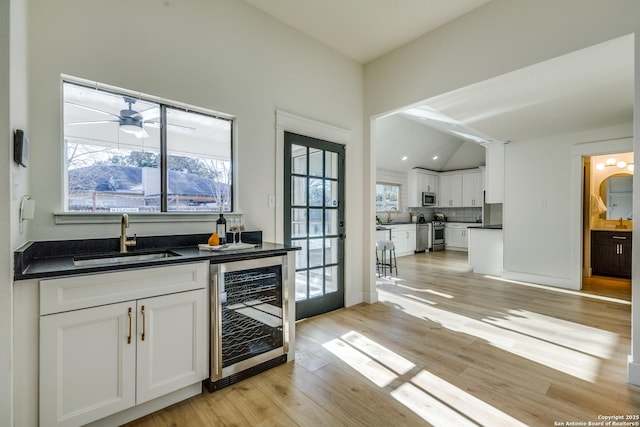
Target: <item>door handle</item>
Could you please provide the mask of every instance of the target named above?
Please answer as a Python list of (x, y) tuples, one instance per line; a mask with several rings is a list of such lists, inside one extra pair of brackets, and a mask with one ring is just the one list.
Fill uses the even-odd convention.
[(132, 308), (129, 308), (128, 310), (129, 326), (127, 342), (129, 344), (131, 344), (132, 330)]
[(142, 329), (141, 340), (144, 341), (145, 339), (145, 332), (146, 326), (145, 328), (146, 318), (145, 311), (145, 307), (143, 304), (141, 308), (142, 320)]

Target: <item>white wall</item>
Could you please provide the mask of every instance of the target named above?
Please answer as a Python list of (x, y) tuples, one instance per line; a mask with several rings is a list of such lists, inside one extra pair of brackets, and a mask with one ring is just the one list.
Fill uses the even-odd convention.
[[(268, 204), (268, 194), (278, 194), (276, 187), (282, 169), (276, 167), (276, 110), (282, 110), (351, 131), (351, 139), (347, 150), (346, 201), (347, 246), (357, 248), (347, 255), (349, 277), (345, 292), (348, 306), (362, 301), (362, 256), (359, 246), (366, 226), (361, 220), (365, 211), (361, 202), (363, 182), (363, 66), (238, 0), (129, 1), (119, 0), (88, 2), (81, 0), (0, 0), (0, 131), (4, 136), (0, 143), (6, 154), (0, 157), (0, 188), (18, 199), (28, 192), (36, 201), (36, 217), (27, 227), (25, 236), (18, 234), (16, 203), (0, 204), (0, 226), (4, 235), (10, 236), (0, 250), (0, 425), (11, 425), (11, 305), (12, 251), (26, 240), (53, 240), (119, 236), (119, 229), (116, 223), (55, 225), (53, 213), (62, 211), (61, 92), (59, 75), (66, 74), (231, 114), (237, 116), (237, 170), (238, 206), (249, 228), (262, 230), (265, 241), (275, 241), (278, 222), (282, 220)], [(145, 235), (198, 233), (211, 231), (211, 223), (186, 221), (174, 223), (131, 223), (131, 233)], [(28, 126), (31, 149), (29, 169), (10, 166), (10, 128)], [(12, 105), (9, 101), (9, 23), (18, 36), (12, 39), (11, 66)], [(17, 172), (18, 187), (11, 193), (11, 172)], [(12, 8), (11, 20), (8, 14), (10, 3)]]
[(12, 388), (14, 383), (13, 370), (13, 289), (12, 282), (13, 262), (12, 249), (25, 241), (26, 235), (18, 232), (17, 221), (21, 195), (28, 193), (28, 173), (13, 162), (13, 129), (23, 129), (28, 133), (27, 107), (26, 0), (0, 0), (0, 135), (0, 150), (4, 153), (0, 158), (0, 193), (6, 197), (0, 205), (0, 235), (6, 236), (0, 248), (0, 425), (12, 425), (14, 417)]
[[(67, 74), (227, 113), (237, 116), (237, 185), (239, 189), (238, 205), (249, 227), (262, 229), (265, 240), (275, 239), (275, 209), (268, 207), (268, 194), (275, 194), (275, 162), (275, 110), (279, 109), (351, 130), (356, 144), (350, 147), (347, 182), (349, 194), (358, 194), (361, 185), (362, 107), (362, 66), (277, 21), (243, 2), (223, 0), (211, 1), (193, 0), (176, 2), (115, 0), (102, 2), (33, 0), (30, 4), (30, 68), (32, 163), (32, 193), (37, 202), (36, 216), (29, 236), (31, 240), (118, 236), (118, 225), (55, 225), (52, 213), (61, 211), (61, 184), (60, 73)], [(140, 235), (201, 232), (210, 231), (209, 223), (143, 224), (132, 221), (131, 232)], [(350, 210), (358, 219), (361, 203), (352, 203)], [(362, 232), (354, 230), (351, 234), (356, 238)]]
[(575, 145), (629, 137), (632, 133), (632, 125), (592, 130), (534, 140), (505, 144), (505, 201), (503, 205), (504, 248), (511, 248), (504, 251), (504, 266), (503, 277), (516, 280), (520, 280), (578, 290), (581, 286), (582, 266), (580, 248), (582, 212), (575, 212), (573, 201), (582, 199), (582, 188), (574, 188), (575, 171), (572, 166), (572, 156)]
[[(62, 177), (60, 74), (67, 74), (230, 114), (237, 116), (237, 165), (235, 186), (238, 190), (237, 208), (243, 213), (248, 229), (262, 229), (264, 241), (276, 241), (276, 209), (268, 207), (268, 196), (276, 193), (276, 178), (283, 170), (276, 170), (275, 127), (276, 110), (281, 110), (352, 131), (352, 140), (347, 153), (346, 199), (348, 236), (358, 242), (362, 235), (362, 205), (359, 199), (362, 186), (362, 123), (363, 69), (361, 65), (261, 12), (242, 1), (217, 0), (213, 1), (192, 0), (176, 2), (118, 0), (86, 3), (80, 0), (31, 0), (30, 5), (29, 84), (32, 157), (30, 166), (32, 195), (36, 201), (36, 216), (29, 233), (30, 240), (106, 237), (118, 237), (119, 229), (117, 223), (56, 225), (53, 213), (62, 211)], [(210, 222), (138, 223), (133, 218), (129, 232), (139, 235), (176, 234), (209, 232), (212, 226)], [(348, 268), (356, 272), (347, 286), (356, 288), (361, 296), (361, 264), (359, 254)]]
[[(625, 35), (635, 33), (635, 82), (634, 105), (640, 105), (640, 28), (640, 2), (629, 0), (523, 0), (515, 2), (511, 0), (494, 0), (468, 14), (370, 63), (365, 66), (365, 121), (425, 99)], [(580, 258), (562, 227), (571, 228), (573, 224), (565, 212), (555, 215), (548, 209), (536, 222), (541, 228), (557, 230), (560, 244), (554, 250), (555, 254), (572, 253)], [(640, 287), (633, 287), (633, 340), (629, 380), (640, 385), (640, 308)], [(504, 213), (505, 239), (505, 254), (519, 251), (523, 245), (511, 232), (510, 224), (520, 224), (519, 216), (530, 217), (525, 210), (529, 205), (508, 207), (509, 200), (505, 196)], [(505, 268), (535, 270), (535, 275), (543, 275), (547, 270), (559, 277), (571, 277), (570, 267), (550, 260), (552, 264), (538, 267), (524, 265), (524, 256), (512, 255), (507, 256)], [(366, 160), (365, 181), (371, 185), (365, 190), (365, 204), (374, 205), (374, 192), (371, 184), (375, 181), (375, 168), (374, 147), (370, 144), (365, 152)], [(508, 163), (505, 181), (515, 185), (520, 177), (531, 177), (533, 171), (525, 164)], [(527, 190), (540, 200), (545, 192), (549, 192), (547, 179), (528, 183)], [(551, 207), (557, 212), (567, 207), (560, 196), (569, 197), (566, 186), (556, 189), (558, 196), (549, 197)], [(511, 161), (521, 161), (525, 152), (535, 153), (535, 149), (524, 143), (513, 149)], [(538, 249), (548, 240), (547, 233), (539, 233), (526, 243)], [(632, 135), (640, 135), (640, 109), (635, 108)], [(634, 247), (638, 250), (640, 244), (640, 224), (634, 224)], [(374, 272), (373, 250), (368, 251), (366, 271)], [(365, 128), (365, 140), (376, 141), (375, 128)], [(640, 215), (640, 193), (634, 197), (634, 217)], [(640, 160), (640, 141), (635, 136), (634, 149), (636, 160)], [(541, 158), (542, 154), (552, 144), (543, 141), (536, 158)], [(570, 156), (570, 150), (564, 145), (552, 152)], [(375, 289), (375, 276), (371, 273), (367, 276), (369, 289)], [(553, 166), (571, 165), (571, 161), (551, 160)], [(634, 265), (640, 265), (640, 250), (634, 251)], [(365, 239), (365, 249), (369, 247), (374, 235), (372, 231)], [(633, 280), (640, 281), (640, 269), (634, 269)], [(640, 188), (640, 178), (634, 176), (634, 188)], [(557, 178), (566, 177), (566, 171), (557, 171)], [(617, 135), (607, 135), (600, 139), (613, 139)], [(371, 231), (374, 219), (372, 213), (369, 217)], [(516, 172), (521, 165), (524, 172)], [(561, 260), (567, 261), (566, 256), (561, 255)]]
[[(4, 195), (3, 203), (0, 203), (0, 235), (11, 236), (9, 203), (6, 203), (10, 193), (10, 169), (9, 164), (12, 135), (10, 120), (10, 71), (9, 67), (10, 49), (10, 0), (0, 0), (0, 144), (0, 187), (0, 193)], [(13, 410), (12, 401), (12, 312), (11, 239), (2, 239), (0, 249), (0, 425), (11, 427)]]

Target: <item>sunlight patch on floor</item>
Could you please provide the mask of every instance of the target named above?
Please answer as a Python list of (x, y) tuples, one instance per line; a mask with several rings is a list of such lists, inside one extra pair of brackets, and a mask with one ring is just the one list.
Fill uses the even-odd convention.
[(437, 302), (428, 300), (409, 294), (402, 294), (402, 296), (427, 304), (433, 305), (437, 305)]
[(561, 288), (550, 286), (542, 285), (531, 283), (512, 280), (490, 275), (483, 276), (488, 279), (519, 285), (531, 287), (541, 289), (572, 295), (604, 301), (616, 303), (626, 305), (631, 305), (630, 301), (623, 300), (599, 295), (591, 294), (586, 293), (574, 290)]
[[(350, 331), (339, 338), (332, 340), (322, 345), (328, 350), (374, 384), (381, 388), (392, 388), (389, 392), (392, 397), (429, 423), (435, 427), (464, 426), (499, 426), (520, 427), (524, 424), (472, 395), (425, 370), (421, 370), (415, 376), (410, 373), (417, 367), (414, 363), (380, 344), (355, 331)], [(397, 386), (391, 383), (397, 380), (401, 383)]]
[[(381, 290), (379, 290), (379, 301), (387, 302), (399, 307), (406, 313), (421, 319), (436, 323), (452, 331), (476, 337), (499, 349), (559, 371), (590, 382), (595, 382), (600, 365), (600, 358), (586, 353), (587, 348), (580, 348), (573, 345), (565, 345), (561, 342), (557, 343), (548, 341), (542, 338), (488, 323), (489, 319), (475, 319), (455, 313)], [(601, 340), (608, 343), (614, 342), (610, 333), (598, 329), (592, 328), (589, 333), (591, 342)], [(565, 334), (571, 331), (577, 338), (584, 332), (583, 325), (566, 322), (565, 326)], [(545, 327), (554, 328), (547, 323)]]
[(402, 375), (407, 373), (415, 367), (413, 363), (403, 357), (359, 333), (354, 331), (350, 331), (342, 336), (342, 339), (365, 354), (386, 366), (397, 374)]
[(338, 357), (377, 386), (383, 388), (399, 377), (395, 373), (365, 354), (339, 339), (335, 339), (323, 344), (323, 347)]
[(401, 403), (416, 414), (435, 427), (466, 426), (478, 426), (482, 424), (476, 423), (457, 412), (444, 403), (436, 399), (411, 383), (404, 383), (396, 389), (391, 392), (391, 396)]
[(618, 341), (618, 335), (613, 333), (596, 328), (524, 310), (510, 310), (500, 318), (490, 317), (483, 320), (496, 326), (536, 338), (584, 353), (603, 358), (610, 358)]
[(511, 427), (526, 426), (524, 424), (494, 407), (426, 370), (422, 370), (410, 381), (418, 387), (459, 412), (467, 414), (476, 422), (480, 425), (487, 426), (506, 426)]

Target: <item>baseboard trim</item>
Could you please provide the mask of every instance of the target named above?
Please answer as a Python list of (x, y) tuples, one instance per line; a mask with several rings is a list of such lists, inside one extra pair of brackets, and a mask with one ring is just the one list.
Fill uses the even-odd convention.
[(633, 358), (630, 354), (628, 357), (628, 362), (627, 379), (630, 384), (636, 385), (640, 385), (640, 362), (633, 362)]

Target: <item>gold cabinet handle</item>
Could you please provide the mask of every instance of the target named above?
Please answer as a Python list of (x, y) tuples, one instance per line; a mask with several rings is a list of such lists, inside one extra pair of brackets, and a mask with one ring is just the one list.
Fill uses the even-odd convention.
[(141, 340), (144, 341), (145, 339), (145, 308), (144, 304), (141, 308), (142, 320), (142, 329)]
[(130, 307), (128, 310), (129, 326), (129, 328), (127, 342), (129, 344), (131, 344), (132, 330), (132, 310)]

